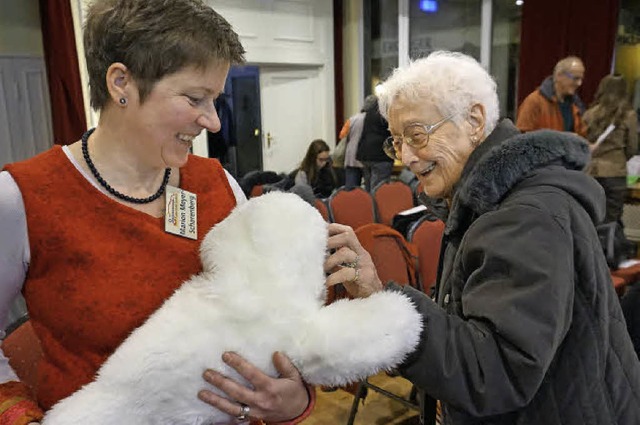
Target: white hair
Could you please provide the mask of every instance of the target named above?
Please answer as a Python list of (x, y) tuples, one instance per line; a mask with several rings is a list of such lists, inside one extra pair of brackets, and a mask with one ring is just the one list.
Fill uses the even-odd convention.
[(485, 136), (489, 134), (496, 126), (499, 116), (499, 105), (495, 81), (475, 59), (462, 53), (443, 51), (436, 51), (426, 57), (411, 62), (408, 66), (396, 68), (393, 73), (380, 87), (379, 100), (380, 113), (387, 119), (389, 108), (393, 101), (399, 97), (403, 97), (410, 101), (428, 101), (434, 104), (443, 116), (454, 115), (453, 121), (459, 126), (469, 115), (470, 109), (475, 104), (483, 104), (485, 111)]

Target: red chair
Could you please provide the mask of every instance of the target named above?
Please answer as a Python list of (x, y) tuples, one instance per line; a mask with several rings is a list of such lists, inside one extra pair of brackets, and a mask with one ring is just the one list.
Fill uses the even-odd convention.
[(390, 281), (419, 288), (417, 248), (412, 244), (406, 241), (402, 234), (386, 225), (379, 223), (369, 223), (358, 228), (355, 232), (358, 239), (364, 248), (371, 256), (379, 276), (383, 283)]
[(38, 378), (38, 365), (42, 355), (40, 343), (34, 332), (30, 321), (27, 320), (8, 335), (2, 342), (2, 349), (4, 354), (9, 360), (10, 365), (22, 382), (35, 391)]
[(441, 243), (445, 225), (441, 220), (430, 221), (428, 216), (424, 216), (411, 226), (408, 233), (408, 240), (417, 246), (421, 285), (426, 294), (430, 294), (432, 287), (435, 285), (439, 259)]
[(612, 273), (611, 278), (614, 288), (615, 289), (617, 294), (621, 296), (624, 294), (627, 284), (627, 283), (623, 277), (621, 277), (617, 276)]
[(342, 187), (334, 192), (329, 198), (328, 203), (329, 214), (333, 222), (348, 225), (355, 229), (363, 225), (375, 222), (375, 212), (372, 197), (368, 192), (359, 187), (349, 189)]
[(640, 280), (640, 263), (629, 267), (616, 269), (611, 272), (612, 276), (618, 277), (623, 279), (626, 284), (630, 284)]
[[(376, 267), (379, 276), (383, 283), (392, 280), (400, 284), (407, 284), (419, 288), (417, 272), (417, 251), (415, 246), (405, 240), (401, 233), (381, 223), (370, 223), (358, 228), (355, 233), (364, 248), (369, 252)], [(412, 389), (412, 394), (407, 397), (393, 393), (372, 383), (367, 379), (360, 381), (354, 396), (347, 425), (353, 425), (357, 414), (360, 402), (364, 402), (369, 389), (398, 402), (411, 409), (420, 410), (414, 398), (416, 388)]]
[(252, 187), (250, 193), (250, 198), (260, 196), (263, 194), (263, 185), (256, 185)]
[(411, 188), (406, 184), (400, 181), (385, 181), (376, 186), (372, 192), (372, 196), (374, 200), (376, 211), (377, 221), (388, 226), (392, 226), (393, 217), (400, 212), (414, 207), (414, 198)]
[(316, 198), (314, 202), (314, 205), (316, 209), (320, 212), (325, 221), (330, 223), (332, 221), (330, 216), (328, 207), (326, 203), (323, 199)]

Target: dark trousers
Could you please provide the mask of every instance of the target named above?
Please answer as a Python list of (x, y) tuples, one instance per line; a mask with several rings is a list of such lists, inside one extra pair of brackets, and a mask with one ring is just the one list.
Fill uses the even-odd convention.
[(361, 161), (363, 164), (363, 173), (365, 189), (370, 192), (379, 184), (384, 181), (390, 179), (393, 169), (393, 162), (379, 162)]
[(626, 182), (626, 177), (595, 177), (596, 181), (602, 186), (605, 192), (606, 202), (606, 216), (604, 222), (619, 222), (622, 226), (622, 221), (621, 221), (625, 197), (627, 189)]
[(356, 167), (347, 166), (345, 169), (345, 187), (350, 188), (357, 187), (361, 187), (362, 177), (362, 168)]

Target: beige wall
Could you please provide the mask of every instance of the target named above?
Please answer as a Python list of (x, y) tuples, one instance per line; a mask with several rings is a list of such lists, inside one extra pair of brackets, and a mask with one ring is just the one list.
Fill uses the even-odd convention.
[(362, 1), (348, 1), (344, 3), (343, 46), (343, 79), (344, 101), (344, 109), (345, 119), (359, 112), (364, 96), (363, 73), (363, 53), (361, 49), (362, 41)]
[(43, 51), (38, 0), (0, 0), (0, 55), (22, 55), (42, 57), (44, 55)]

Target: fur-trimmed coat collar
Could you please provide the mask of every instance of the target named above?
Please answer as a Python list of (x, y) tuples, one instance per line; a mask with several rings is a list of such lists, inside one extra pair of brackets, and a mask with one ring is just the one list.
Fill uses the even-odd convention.
[[(545, 184), (561, 187), (580, 200), (595, 222), (599, 222), (602, 218), (601, 193), (596, 183), (581, 172), (589, 160), (589, 151), (587, 145), (583, 139), (571, 133), (548, 130), (542, 130), (521, 134), (509, 119), (502, 120), (489, 136), (470, 156), (463, 170), (460, 182), (456, 186), (447, 225), (447, 233), (469, 224), (475, 217), (496, 209), (504, 198), (513, 188), (532, 176), (537, 175), (537, 184), (540, 184), (539, 178), (543, 178)], [(562, 179), (558, 169), (580, 172), (577, 179)], [(556, 165), (556, 173), (540, 173), (541, 169)]]

